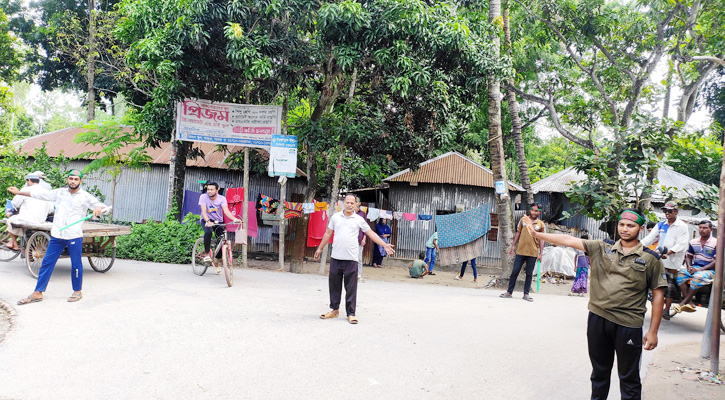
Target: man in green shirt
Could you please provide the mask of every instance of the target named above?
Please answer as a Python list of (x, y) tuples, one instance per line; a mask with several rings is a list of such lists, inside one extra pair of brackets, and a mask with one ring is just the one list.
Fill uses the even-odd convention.
[[(606, 399), (609, 391), (611, 371), (616, 353), (622, 399), (641, 399), (641, 382), (639, 372), (642, 347), (646, 350), (653, 350), (658, 344), (657, 335), (663, 311), (664, 289), (667, 285), (665, 270), (657, 253), (641, 245), (638, 236), (646, 220), (637, 210), (627, 209), (620, 214), (617, 228), (620, 238), (616, 243), (610, 240), (584, 240), (564, 234), (548, 234), (535, 231), (527, 216), (522, 217), (530, 234), (534, 237), (551, 243), (585, 251), (590, 259), (590, 291), (589, 312), (587, 332), (589, 355), (593, 370), (591, 375), (592, 389), (591, 399)], [(650, 326), (646, 334), (642, 335), (648, 290), (652, 290), (653, 297)]]
[(426, 254), (425, 252), (420, 252), (418, 260), (414, 260), (409, 266), (409, 273), (412, 278), (417, 278), (422, 277), (428, 274), (427, 265), (424, 261)]

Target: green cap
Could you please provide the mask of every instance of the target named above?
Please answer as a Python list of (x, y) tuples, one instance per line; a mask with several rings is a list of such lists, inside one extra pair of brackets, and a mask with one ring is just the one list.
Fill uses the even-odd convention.
[(67, 176), (76, 176), (82, 179), (83, 175), (81, 171), (77, 169), (73, 169), (68, 172)]

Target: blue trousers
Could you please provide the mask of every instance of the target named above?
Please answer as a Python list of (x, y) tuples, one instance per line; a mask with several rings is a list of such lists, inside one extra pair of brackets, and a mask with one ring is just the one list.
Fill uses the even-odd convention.
[[(469, 261), (471, 261), (471, 266), (473, 271), (474, 277), (474, 279), (477, 279), (476, 259), (475, 258)], [(465, 273), (466, 268), (468, 261), (464, 261), (462, 264), (461, 269), (459, 276), (462, 277)]]
[(429, 266), (428, 269), (429, 272), (432, 272), (435, 264), (436, 258), (436, 251), (435, 247), (432, 248), (426, 247), (426, 255), (424, 261)]
[(65, 248), (67, 247), (71, 259), (72, 269), (71, 280), (72, 278), (72, 286), (74, 291), (81, 291), (82, 287), (83, 268), (82, 265), (82, 237), (68, 240), (51, 237), (50, 241), (41, 265), (35, 291), (41, 292), (45, 291), (58, 259)]

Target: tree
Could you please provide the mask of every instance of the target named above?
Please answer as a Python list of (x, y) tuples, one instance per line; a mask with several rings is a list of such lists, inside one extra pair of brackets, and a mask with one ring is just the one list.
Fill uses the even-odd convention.
[[(488, 35), (489, 23), (458, 13), (456, 5), (448, 2), (400, 1), (323, 1), (299, 0), (269, 3), (266, 8), (253, 1), (198, 1), (190, 5), (184, 1), (124, 1), (119, 10), (124, 16), (116, 31), (129, 50), (126, 58), (135, 69), (130, 86), (144, 101), (136, 127), (152, 140), (169, 140), (173, 125), (171, 104), (186, 96), (222, 101), (262, 104), (279, 103), (286, 97), (294, 104), (304, 99), (310, 104), (308, 111), (298, 124), (291, 124), (290, 131), (298, 135), (302, 165), (308, 176), (305, 201), (311, 201), (321, 188), (318, 171), (328, 170), (342, 149), (349, 148), (364, 159), (373, 147), (377, 154), (392, 155), (398, 165), (415, 165), (437, 151), (437, 144), (452, 141), (457, 128), (464, 127), (475, 109), (468, 102), (483, 86), (485, 74), (501, 74), (506, 65), (492, 56)], [(304, 231), (298, 231), (299, 246), (293, 250), (301, 266)], [(357, 145), (376, 141), (378, 146)], [(304, 221), (297, 225), (306, 230)]]
[[(77, 159), (92, 159), (91, 163), (83, 169), (86, 174), (98, 171), (103, 171), (110, 174), (112, 183), (111, 192), (111, 207), (115, 201), (115, 190), (120, 176), (124, 168), (129, 168), (135, 170), (140, 170), (148, 168), (148, 163), (152, 161), (141, 141), (140, 137), (127, 125), (120, 121), (111, 119), (104, 122), (92, 121), (84, 126), (85, 131), (78, 134), (74, 140), (75, 143), (83, 143), (101, 149), (88, 151), (78, 155)], [(110, 214), (111, 221), (113, 218), (113, 208)]]
[(4, 7), (0, 9), (0, 81), (4, 81), (9, 83), (15, 80), (22, 63), (21, 54), (18, 41), (14, 36), (10, 35), (10, 29), (7, 16), (3, 11)]

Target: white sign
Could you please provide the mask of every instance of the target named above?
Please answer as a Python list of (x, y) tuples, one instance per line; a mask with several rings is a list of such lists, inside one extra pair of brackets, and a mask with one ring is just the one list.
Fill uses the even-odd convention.
[(213, 143), (217, 144), (236, 145), (249, 147), (270, 148), (272, 135), (281, 133), (281, 106), (271, 106), (236, 104), (201, 100), (186, 99), (182, 102), (178, 102), (176, 128), (178, 140)]
[(505, 194), (506, 190), (505, 189), (505, 182), (502, 180), (498, 180), (496, 181), (495, 182), (495, 192), (500, 195)]
[(292, 135), (272, 135), (268, 171), (268, 176), (278, 176), (295, 177), (297, 168), (297, 137)]

